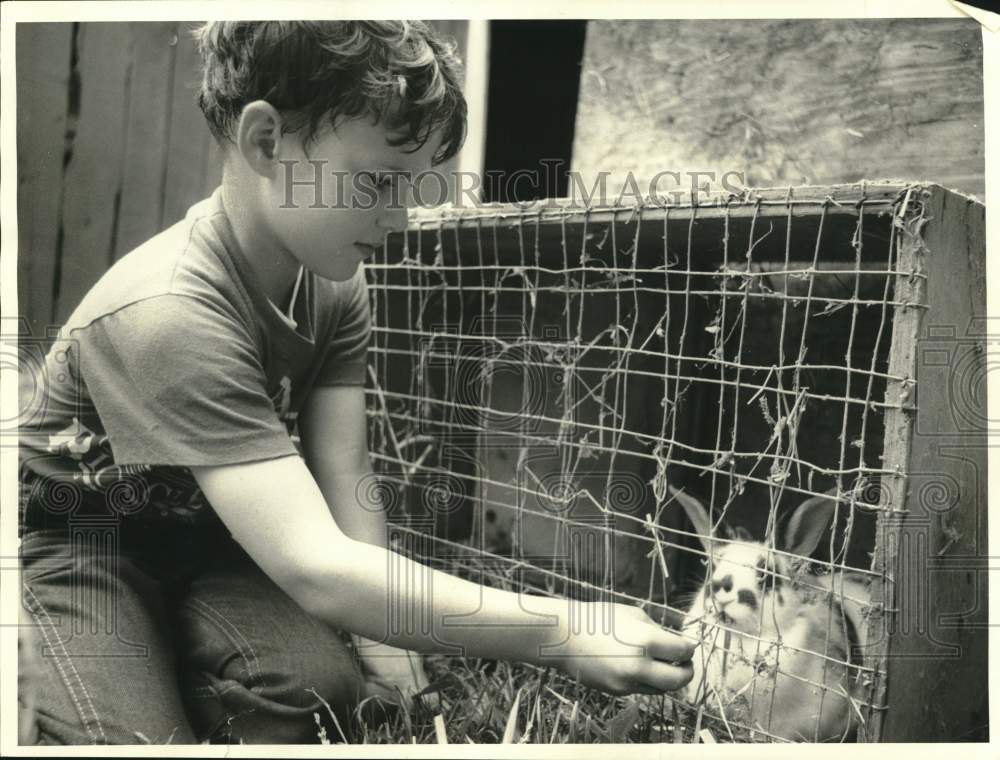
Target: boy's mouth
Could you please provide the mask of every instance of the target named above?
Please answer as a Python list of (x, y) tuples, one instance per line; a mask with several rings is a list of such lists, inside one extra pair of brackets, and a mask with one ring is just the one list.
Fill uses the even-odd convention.
[(365, 259), (371, 258), (374, 254), (376, 250), (376, 247), (368, 244), (358, 242), (354, 244), (356, 248), (363, 253)]

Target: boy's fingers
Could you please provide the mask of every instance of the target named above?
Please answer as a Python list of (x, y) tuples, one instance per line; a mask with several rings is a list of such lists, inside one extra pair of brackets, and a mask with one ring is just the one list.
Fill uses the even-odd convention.
[(629, 618), (646, 622), (653, 622), (652, 619), (645, 610), (638, 606), (622, 604), (615, 605), (615, 611), (625, 614)]
[(648, 653), (650, 657), (656, 660), (664, 660), (672, 662), (687, 662), (691, 659), (697, 647), (697, 642), (669, 631), (659, 629), (651, 641)]
[(637, 691), (644, 693), (659, 693), (676, 690), (686, 685), (693, 678), (693, 667), (689, 662), (678, 665), (653, 660), (644, 668), (637, 685)]
[(655, 696), (662, 695), (664, 691), (653, 688), (642, 683), (636, 683), (630, 691), (631, 694), (639, 694)]

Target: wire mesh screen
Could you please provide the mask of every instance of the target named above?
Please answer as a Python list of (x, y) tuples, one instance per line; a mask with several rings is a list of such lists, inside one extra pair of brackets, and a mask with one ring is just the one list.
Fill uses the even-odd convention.
[(907, 299), (916, 273), (900, 254), (899, 235), (914, 215), (906, 187), (862, 185), (749, 192), (700, 204), (579, 208), (560, 201), (529, 209), (507, 206), (421, 210), (368, 269), (375, 325), (370, 354), (370, 442), (389, 514), (406, 549), (426, 561), (485, 582), (538, 593), (639, 603), (652, 617), (701, 639), (693, 682), (677, 697), (686, 731), (708, 726), (724, 740), (836, 740), (854, 737), (880, 709), (881, 643), (867, 640), (874, 608), (881, 615), (887, 578), (878, 547), (877, 517), (906, 467), (905, 453), (884, 445), (886, 425), (913, 407), (909, 379), (891, 367), (894, 327), (921, 306)]

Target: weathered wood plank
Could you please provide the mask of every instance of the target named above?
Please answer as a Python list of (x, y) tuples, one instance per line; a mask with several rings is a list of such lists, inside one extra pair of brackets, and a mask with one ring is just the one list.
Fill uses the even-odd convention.
[(194, 26), (180, 22), (177, 26), (177, 43), (173, 79), (172, 109), (170, 120), (162, 226), (166, 227), (181, 219), (189, 207), (205, 196), (208, 177), (218, 168), (216, 160), (210, 153), (210, 143), (214, 141), (196, 101), (201, 76), (199, 59), (194, 38), (190, 31)]
[(76, 133), (64, 179), (63, 227), (64, 234), (60, 266), (61, 271), (56, 307), (56, 318), (61, 324), (111, 263), (114, 233), (122, 183), (127, 95), (133, 58), (132, 33), (128, 23), (85, 23), (80, 25), (78, 40), (80, 85), (80, 108)]
[[(888, 374), (904, 380), (887, 382), (885, 395), (886, 409), (883, 432), (883, 465), (898, 474), (883, 478), (881, 484), (880, 512), (877, 524), (871, 569), (880, 575), (871, 586), (872, 607), (868, 619), (868, 649), (863, 654), (866, 665), (874, 669), (865, 697), (868, 707), (859, 734), (861, 741), (879, 741), (886, 700), (886, 668), (891, 640), (890, 633), (897, 619), (894, 611), (898, 609), (901, 583), (898, 568), (900, 526), (904, 518), (913, 424), (913, 414), (904, 408), (904, 398), (912, 395), (916, 374), (916, 354), (922, 309), (900, 308), (894, 315), (889, 357)], [(920, 236), (920, 226), (925, 220), (924, 188), (913, 188), (906, 194), (894, 216), (894, 269), (901, 271), (924, 271), (923, 242)], [(897, 276), (894, 283), (893, 299), (918, 304), (925, 303), (925, 288), (923, 280)]]
[[(905, 485), (905, 513), (883, 516), (883, 541), (888, 544), (895, 589), (886, 601), (897, 610), (881, 633), (887, 637), (886, 684), (887, 709), (879, 725), (871, 726), (872, 737), (887, 741), (983, 741), (988, 737), (987, 646), (987, 412), (983, 382), (987, 374), (985, 343), (985, 211), (982, 205), (934, 186), (924, 199), (929, 222), (922, 232), (922, 244), (911, 248), (915, 265), (928, 276), (923, 300), (929, 308), (916, 318), (919, 340), (912, 353), (918, 411), (908, 439), (893, 444), (909, 451)], [(888, 393), (905, 392), (894, 383)], [(887, 440), (886, 457), (892, 454)]]
[(113, 255), (117, 259), (160, 231), (167, 158), (168, 135), (171, 118), (173, 91), (172, 80), (177, 41), (176, 22), (136, 22), (129, 24), (134, 52), (128, 91), (122, 188)]
[[(887, 220), (906, 185), (870, 183), (813, 187), (753, 189), (737, 197), (715, 195), (699, 199), (698, 206), (683, 198), (673, 206), (653, 205), (589, 206), (573, 199), (551, 199), (527, 209), (512, 204), (414, 209), (408, 234), (412, 249), (421, 237), (438, 235), (438, 229), (455, 230), (462, 247), (476, 250), (478, 234), (497, 234), (497, 249), (489, 248), (490, 264), (519, 265), (521, 236), (536, 237), (543, 266), (561, 266), (563, 246), (575, 258), (583, 251), (582, 231), (586, 224), (588, 255), (596, 256), (616, 224), (620, 227), (623, 251), (629, 244), (641, 219), (641, 249), (662, 254), (664, 220), (669, 218), (672, 254), (680, 255), (679, 240), (686, 243), (690, 225), (692, 260), (716, 268), (721, 262), (721, 224), (727, 218), (734, 248), (747, 247), (751, 228), (757, 223), (753, 255), (755, 262), (784, 262), (786, 238), (790, 237), (793, 259), (801, 261), (803, 252), (812, 252), (820, 232), (818, 223), (823, 219), (821, 260), (853, 263), (855, 255), (852, 242), (857, 229), (859, 203), (864, 202), (865, 223), (863, 239), (870, 254), (880, 256), (887, 243)], [(448, 246), (444, 250), (445, 264), (458, 265)]]
[(641, 182), (664, 170), (680, 171), (744, 172), (749, 185), (846, 182), (862, 178), (897, 177), (918, 181), (929, 180), (984, 196), (983, 68), (980, 24), (970, 19), (859, 19), (855, 20), (731, 20), (591, 21), (588, 26), (571, 168), (587, 175), (605, 169), (622, 178), (631, 170)]
[(28, 319), (33, 334), (40, 336), (53, 319), (53, 292), (56, 261), (64, 142), (66, 134), (73, 28), (72, 23), (20, 23), (16, 30), (16, 46), (18, 213), (18, 294), (20, 315)]
[(626, 193), (619, 204), (614, 196), (602, 198), (600, 193), (579, 193), (567, 198), (550, 198), (536, 203), (508, 204), (495, 203), (446, 207), (417, 206), (411, 211), (412, 221), (452, 226), (484, 220), (515, 226), (521, 223), (563, 224), (585, 219), (597, 223), (609, 222), (641, 211), (645, 221), (660, 221), (667, 212), (671, 219), (685, 220), (695, 216), (699, 219), (758, 216), (787, 216), (790, 209), (793, 216), (815, 217), (825, 205), (828, 215), (845, 214), (857, 215), (854, 206), (863, 202), (868, 209), (890, 208), (910, 185), (902, 182), (883, 181), (820, 185), (748, 188), (737, 194), (725, 192), (698, 193), (695, 197), (688, 191), (667, 194), (658, 201), (647, 201), (643, 206), (637, 197)]

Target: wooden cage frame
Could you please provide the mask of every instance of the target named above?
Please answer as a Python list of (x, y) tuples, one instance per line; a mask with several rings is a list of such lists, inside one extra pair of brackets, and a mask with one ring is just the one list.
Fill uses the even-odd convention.
[[(373, 266), (389, 267), (422, 247), (452, 265), (440, 248), (443, 238), (474, 246), (476, 231), (486, 224), (516, 227), (521, 243), (539, 249), (564, 243), (567, 233), (579, 237), (639, 216), (652, 227), (670, 221), (695, 229), (698, 221), (725, 219), (735, 225), (767, 217), (841, 219), (844, 232), (859, 213), (881, 215), (896, 239), (899, 272), (893, 284), (894, 299), (902, 304), (893, 320), (888, 375), (885, 398), (894, 402), (885, 414), (883, 465), (892, 472), (881, 490), (873, 565), (884, 579), (872, 588), (873, 611), (868, 620), (870, 640), (876, 642), (869, 657), (877, 674), (873, 701), (887, 709), (872, 710), (858, 732), (860, 741), (946, 741), (983, 740), (988, 735), (987, 684), (987, 435), (990, 431), (983, 381), (986, 369), (985, 208), (980, 202), (933, 184), (864, 182), (850, 185), (765, 189), (670, 202), (585, 207), (567, 200), (542, 201), (530, 206), (500, 205), (416, 210), (406, 234), (390, 236), (385, 256)], [(374, 290), (378, 290), (378, 272), (369, 272)], [(376, 327), (387, 304), (375, 309)], [(758, 254), (780, 256), (764, 246)]]

